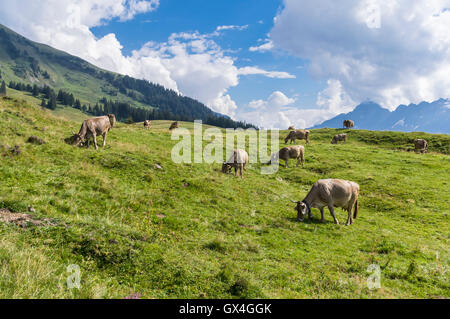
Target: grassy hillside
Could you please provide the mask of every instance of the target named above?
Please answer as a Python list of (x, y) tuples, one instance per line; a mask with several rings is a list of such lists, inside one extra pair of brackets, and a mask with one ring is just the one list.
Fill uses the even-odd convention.
[[(330, 145), (331, 137), (339, 130), (325, 129), (311, 131), (311, 145), (306, 146), (306, 168), (283, 168), (275, 175), (264, 176), (259, 173), (259, 165), (249, 165), (243, 180), (220, 173), (220, 164), (175, 164), (170, 160), (171, 148), (177, 141), (171, 141), (167, 122), (155, 122), (151, 130), (144, 130), (141, 123), (133, 125), (118, 124), (109, 134), (107, 148), (98, 150), (67, 146), (62, 140), (79, 127), (82, 118), (63, 109), (54, 114), (18, 97), (0, 100), (0, 211), (26, 213), (32, 207), (30, 214), (43, 224), (23, 228), (11, 223), (0, 222), (0, 298), (122, 298), (137, 292), (144, 298), (262, 298), (398, 298), (402, 297), (449, 298), (448, 270), (449, 266), (450, 159), (448, 155), (449, 136), (421, 135), (431, 140), (428, 154), (422, 155), (406, 151), (415, 135), (398, 133), (350, 131), (348, 144)], [(343, 178), (359, 182), (361, 189), (359, 214), (353, 226), (334, 225), (327, 210), (325, 224), (320, 223), (317, 209), (313, 211), (315, 219), (299, 223), (289, 199), (302, 200), (314, 182), (322, 178)], [(368, 266), (374, 263), (381, 265), (381, 289), (371, 291), (367, 288)], [(81, 289), (68, 289), (66, 283), (69, 264), (79, 265), (81, 272)], [(32, 135), (42, 138), (47, 144), (36, 145), (25, 142)], [(340, 208), (336, 213), (340, 222), (345, 223), (346, 214)], [(17, 144), (22, 152), (17, 156), (10, 151)], [(193, 124), (182, 123), (185, 128)]]

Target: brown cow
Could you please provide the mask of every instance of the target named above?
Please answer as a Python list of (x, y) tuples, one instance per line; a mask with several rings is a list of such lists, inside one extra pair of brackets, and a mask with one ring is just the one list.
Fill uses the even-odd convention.
[(169, 129), (170, 130), (171, 130), (175, 129), (179, 127), (179, 125), (178, 121), (176, 121), (172, 123)]
[(415, 151), (419, 151), (423, 154), (427, 152), (427, 148), (428, 144), (426, 140), (422, 139), (415, 139), (414, 141)]
[(94, 141), (95, 148), (98, 149), (96, 137), (98, 135), (103, 135), (103, 147), (105, 147), (107, 134), (114, 125), (116, 121), (116, 118), (114, 114), (108, 114), (107, 116), (103, 116), (89, 119), (83, 121), (82, 125), (78, 134), (74, 134), (71, 138), (65, 140), (72, 142), (71, 143), (72, 145), (77, 146), (85, 140), (87, 140), (87, 145), (89, 148), (90, 141), (90, 137), (92, 137)]
[(306, 140), (306, 144), (309, 144), (309, 139), (310, 131), (308, 130), (299, 130), (295, 131), (290, 131), (289, 135), (285, 138), (285, 143), (289, 143), (288, 142), (289, 139), (291, 144), (297, 139), (302, 140), (300, 139), (304, 139)]
[(336, 144), (340, 141), (342, 141), (346, 142), (347, 136), (347, 134), (338, 134), (334, 136), (331, 142), (331, 144)]
[[(360, 189), (359, 185), (355, 182), (337, 179), (323, 179), (325, 180), (320, 180), (315, 183), (303, 201), (291, 201), (297, 204), (295, 208), (297, 211), (297, 219), (302, 222), (307, 214), (310, 219), (312, 218), (311, 207), (314, 207), (319, 209), (321, 213), (321, 222), (325, 222), (323, 208), (327, 206), (334, 220), (335, 224), (339, 224), (334, 211), (334, 207), (341, 207), (348, 212), (347, 226), (353, 223), (353, 218), (357, 217), (358, 211), (358, 198)], [(352, 208), (353, 210), (353, 217), (352, 216)]]
[(350, 129), (348, 128), (353, 128), (354, 126), (354, 121), (350, 120), (344, 120), (343, 125), (345, 128)]
[(293, 126), (289, 126), (288, 130), (291, 130), (289, 131), (295, 130), (295, 127)]
[(297, 159), (297, 163), (296, 166), (297, 166), (301, 163), (302, 167), (304, 167), (305, 157), (305, 150), (304, 146), (300, 145), (295, 145), (297, 146), (292, 146), (283, 148), (277, 153), (272, 155), (271, 160), (266, 164), (270, 164), (273, 162), (278, 162), (279, 158), (285, 161), (285, 167), (288, 168), (288, 161), (292, 158)]
[(240, 173), (240, 177), (243, 178), (243, 170), (245, 170), (245, 165), (249, 163), (249, 158), (248, 154), (245, 150), (239, 149), (235, 149), (229, 158), (229, 160), (223, 163), (222, 166), (222, 172), (227, 174), (231, 173), (231, 169), (234, 167), (235, 172), (235, 176), (237, 176), (237, 171), (239, 168)]
[(144, 124), (144, 128), (147, 129), (149, 129), (151, 125), (151, 121), (149, 120), (145, 120), (143, 124)]

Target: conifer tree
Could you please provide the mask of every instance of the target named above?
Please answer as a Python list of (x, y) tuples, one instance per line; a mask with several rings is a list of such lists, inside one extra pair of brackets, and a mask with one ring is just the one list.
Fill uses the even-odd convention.
[(0, 88), (0, 96), (5, 96), (6, 94), (6, 85), (5, 81), (2, 81)]

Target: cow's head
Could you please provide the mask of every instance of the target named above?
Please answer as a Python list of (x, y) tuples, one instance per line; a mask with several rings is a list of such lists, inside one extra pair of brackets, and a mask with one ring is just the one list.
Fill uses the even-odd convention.
[(76, 146), (81, 145), (79, 144), (83, 142), (83, 139), (79, 134), (72, 132), (73, 135), (70, 137), (64, 139), (65, 143), (69, 144), (70, 145)]
[(109, 122), (110, 120), (111, 127), (115, 127), (114, 126), (116, 122), (116, 118), (114, 114), (108, 114)]
[(224, 162), (222, 165), (222, 173), (225, 173), (226, 174), (231, 172), (232, 165), (228, 163)]
[(306, 215), (310, 213), (310, 209), (306, 203), (305, 202), (295, 201), (292, 200), (290, 201), (296, 204), (296, 207), (294, 208), (297, 212), (297, 217), (298, 221), (303, 221)]
[(336, 144), (337, 143), (337, 139), (335, 138), (333, 138), (331, 142), (331, 144)]

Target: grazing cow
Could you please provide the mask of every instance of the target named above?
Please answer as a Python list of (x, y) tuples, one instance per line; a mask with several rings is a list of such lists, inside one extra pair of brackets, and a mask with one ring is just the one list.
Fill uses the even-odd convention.
[[(299, 221), (303, 221), (306, 215), (310, 218), (312, 218), (311, 208), (314, 207), (319, 209), (321, 213), (321, 222), (324, 222), (324, 214), (323, 210), (325, 206), (327, 206), (334, 220), (335, 224), (339, 224), (334, 211), (334, 207), (340, 207), (348, 212), (347, 226), (353, 223), (353, 219), (357, 217), (358, 211), (358, 207), (359, 185), (355, 182), (337, 179), (323, 179), (325, 180), (320, 180), (315, 183), (303, 201), (291, 201), (297, 204), (295, 208), (297, 212), (297, 217)], [(352, 217), (352, 210), (354, 206), (353, 218)]]
[(222, 172), (227, 174), (232, 172), (231, 171), (231, 170), (233, 166), (235, 171), (235, 176), (237, 176), (237, 172), (238, 168), (240, 173), (241, 179), (243, 176), (243, 170), (245, 170), (245, 165), (249, 163), (249, 158), (248, 154), (245, 150), (239, 149), (235, 149), (237, 150), (234, 150), (230, 157), (228, 161), (224, 162), (222, 165)]
[(289, 131), (295, 130), (295, 127), (293, 126), (289, 126), (288, 130), (291, 130)]
[(103, 135), (103, 147), (105, 147), (107, 134), (114, 125), (116, 121), (116, 118), (114, 114), (108, 114), (110, 115), (86, 119), (88, 120), (83, 121), (82, 125), (78, 134), (74, 134), (71, 138), (66, 139), (66, 142), (70, 142), (72, 145), (77, 146), (85, 140), (87, 140), (87, 145), (89, 148), (90, 141), (90, 137), (92, 137), (94, 141), (95, 148), (98, 149), (96, 137), (98, 135)]
[(179, 127), (179, 125), (178, 121), (176, 121), (172, 123), (169, 129), (170, 130), (171, 130), (175, 129)]
[(296, 131), (290, 131), (289, 135), (285, 138), (285, 143), (288, 143), (288, 140), (290, 140), (291, 144), (297, 139), (302, 140), (300, 139), (304, 139), (306, 140), (306, 144), (309, 144), (309, 139), (310, 131), (308, 130), (298, 130)]
[(297, 163), (296, 166), (297, 166), (301, 163), (302, 167), (304, 167), (305, 157), (305, 150), (304, 146), (300, 145), (295, 145), (297, 146), (292, 146), (283, 148), (278, 152), (272, 155), (271, 160), (266, 164), (270, 164), (273, 162), (278, 162), (280, 158), (281, 159), (285, 161), (285, 167), (288, 168), (288, 161), (292, 158), (297, 159)]
[(351, 128), (355, 127), (354, 126), (354, 121), (350, 120), (344, 120), (343, 122), (343, 126), (348, 129)]
[(415, 151), (419, 151), (423, 154), (427, 152), (427, 150), (428, 142), (426, 140), (422, 139), (415, 139), (414, 141)]
[(144, 124), (144, 128), (147, 129), (149, 129), (151, 125), (151, 121), (149, 120), (145, 120), (143, 124)]
[(347, 134), (338, 134), (334, 136), (331, 142), (331, 144), (336, 144), (340, 141), (342, 141), (346, 142), (347, 136)]

